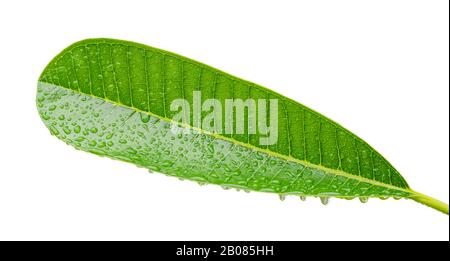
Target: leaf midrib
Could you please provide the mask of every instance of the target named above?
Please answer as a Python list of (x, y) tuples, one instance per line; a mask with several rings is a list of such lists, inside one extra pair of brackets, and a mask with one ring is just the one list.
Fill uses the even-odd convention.
[(114, 101), (104, 97), (100, 97), (73, 89), (40, 80), (39, 81), (40, 83), (53, 85), (62, 88), (66, 89), (78, 94), (85, 95), (90, 97), (104, 100), (117, 106), (120, 106), (126, 108), (155, 117), (166, 122), (175, 124), (179, 126), (191, 129), (196, 131), (224, 141), (230, 142), (236, 145), (239, 145), (246, 148), (263, 153), (275, 158), (281, 159), (300, 164), (306, 167), (310, 167), (315, 169), (322, 170), (327, 175), (333, 174), (339, 176), (347, 178), (377, 186), (399, 191), (415, 194), (415, 192), (408, 188), (403, 188), (373, 180), (363, 177), (354, 175), (341, 170), (333, 169), (320, 165), (315, 164), (307, 161), (298, 159), (291, 156), (282, 154), (275, 152), (246, 143), (223, 136), (219, 134), (213, 133), (207, 131), (184, 123), (176, 122), (169, 118), (150, 112), (146, 111)]

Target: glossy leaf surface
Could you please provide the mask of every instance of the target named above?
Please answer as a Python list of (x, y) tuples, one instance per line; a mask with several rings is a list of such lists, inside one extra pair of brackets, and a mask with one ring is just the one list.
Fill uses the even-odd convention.
[[(169, 175), (205, 183), (254, 191), (271, 192), (283, 195), (320, 196), (323, 202), (328, 202), (327, 197), (360, 198), (364, 201), (370, 197), (392, 197), (411, 198), (448, 214), (448, 205), (411, 190), (405, 180), (391, 164), (365, 142), (336, 123), (314, 111), (294, 101), (258, 85), (235, 77), (203, 64), (169, 52), (135, 43), (110, 39), (89, 39), (71, 45), (51, 61), (42, 74), (38, 83), (37, 106), (42, 119), (53, 135), (78, 149), (125, 161)], [(230, 99), (256, 99), (277, 100), (279, 108), (277, 121), (278, 131), (276, 143), (269, 145), (260, 144), (261, 135), (249, 133), (247, 124), (244, 133), (215, 133), (194, 124), (195, 112), (189, 111), (189, 124), (174, 122), (173, 118), (177, 112), (170, 109), (172, 101), (182, 98), (193, 104), (195, 91), (201, 92), (201, 100), (214, 99), (224, 104)], [(173, 124), (178, 126), (180, 132), (173, 132)], [(199, 117), (204, 118), (208, 112), (201, 111)], [(244, 114), (245, 122), (249, 121), (248, 114)]]

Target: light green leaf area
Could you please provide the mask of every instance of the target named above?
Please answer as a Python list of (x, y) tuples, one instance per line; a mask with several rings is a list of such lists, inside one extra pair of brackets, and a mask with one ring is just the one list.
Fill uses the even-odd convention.
[[(352, 198), (358, 197), (365, 202), (369, 197), (386, 198), (410, 198), (448, 214), (448, 205), (411, 190), (401, 175), (375, 150), (359, 138), (334, 122), (314, 111), (292, 100), (258, 85), (235, 77), (203, 64), (169, 52), (135, 43), (110, 39), (88, 39), (71, 45), (54, 58), (44, 70), (38, 82), (37, 105), (40, 116), (52, 134), (77, 149), (128, 162), (151, 170), (189, 180), (245, 190), (276, 193), (281, 195), (314, 196), (321, 197), (325, 203), (327, 197)], [(212, 132), (190, 124), (175, 122), (172, 117), (178, 112), (170, 110), (172, 100), (183, 98), (192, 103), (194, 91), (201, 91), (201, 100), (215, 99), (225, 103), (225, 99), (277, 99), (279, 108), (277, 142), (271, 145), (260, 145), (261, 135), (249, 133), (247, 127), (243, 134), (224, 134)], [(189, 117), (193, 123), (195, 112), (191, 111)], [(178, 132), (173, 131), (173, 125), (178, 126)], [(201, 112), (204, 117), (208, 112)]]

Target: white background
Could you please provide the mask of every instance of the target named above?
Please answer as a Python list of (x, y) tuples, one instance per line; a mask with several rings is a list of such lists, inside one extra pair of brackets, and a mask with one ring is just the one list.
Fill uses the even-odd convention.
[(0, 5), (1, 40), (0, 45), (1, 98), (0, 161), (0, 240), (19, 240), (449, 240), (449, 216), (408, 200), (370, 200), (366, 205), (357, 201), (331, 200), (329, 206), (322, 206), (318, 199), (308, 199), (305, 203), (292, 196), (282, 203), (276, 195), (227, 191), (212, 185), (201, 187), (194, 183), (147, 172), (132, 165), (78, 151), (51, 136), (39, 118), (35, 105), (36, 84), (39, 75), (49, 61), (66, 46), (81, 39), (93, 37), (106, 37), (130, 40), (175, 52), (260, 84), (303, 103), (340, 123), (372, 145), (398, 169), (414, 189), (448, 202), (449, 192), (449, 1), (272, 1), (148, 1), (79, 1), (2, 1)]

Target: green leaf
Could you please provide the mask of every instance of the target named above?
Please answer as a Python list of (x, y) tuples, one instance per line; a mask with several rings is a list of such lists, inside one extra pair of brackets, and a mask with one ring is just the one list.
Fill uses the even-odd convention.
[[(289, 195), (320, 197), (323, 203), (327, 203), (329, 196), (350, 199), (357, 197), (363, 202), (372, 197), (382, 198), (391, 197), (412, 199), (448, 214), (448, 205), (412, 190), (394, 167), (365, 142), (336, 123), (308, 108), (261, 86), (235, 77), (203, 64), (169, 52), (136, 43), (110, 39), (87, 39), (71, 45), (54, 58), (44, 70), (38, 81), (37, 105), (40, 116), (52, 134), (78, 149), (124, 161), (172, 176), (199, 182), (246, 190), (277, 193), (282, 197)], [(250, 106), (239, 115), (237, 108), (226, 109), (227, 102), (233, 101), (255, 101), (256, 115)], [(205, 101), (209, 99), (219, 107), (204, 107), (205, 103), (195, 106), (197, 100)], [(187, 107), (175, 107), (174, 100), (186, 101)], [(239, 131), (237, 125), (240, 120), (244, 127)]]

